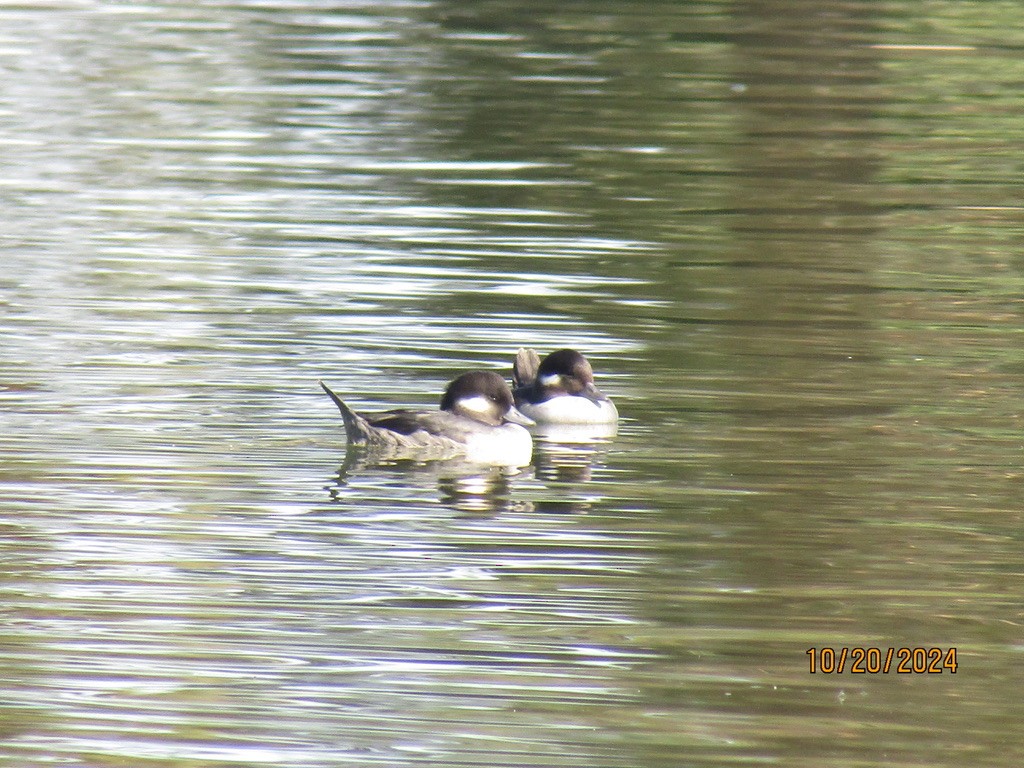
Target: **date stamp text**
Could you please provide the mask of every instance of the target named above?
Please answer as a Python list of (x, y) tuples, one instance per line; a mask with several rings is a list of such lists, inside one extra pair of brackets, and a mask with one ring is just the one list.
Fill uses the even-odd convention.
[(843, 647), (835, 648), (827, 647), (813, 648), (806, 650), (809, 661), (810, 674), (840, 674), (846, 672), (857, 674), (887, 674), (891, 672), (899, 674), (936, 674), (945, 672), (955, 674), (957, 670), (957, 648), (919, 647)]

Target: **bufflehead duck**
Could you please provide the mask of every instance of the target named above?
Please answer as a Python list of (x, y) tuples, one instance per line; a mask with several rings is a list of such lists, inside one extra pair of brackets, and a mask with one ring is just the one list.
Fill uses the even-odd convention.
[(533, 421), (515, 409), (511, 392), (503, 377), (492, 371), (472, 371), (459, 376), (447, 386), (438, 411), (394, 410), (372, 415), (360, 415), (353, 411), (324, 383), (319, 383), (341, 411), (349, 442), (399, 458), (440, 459), (460, 457), (475, 463), (520, 467), (529, 465), (532, 454), (532, 437), (523, 425), (532, 425)]
[(541, 362), (535, 350), (522, 348), (518, 352), (513, 367), (514, 394), (515, 404), (521, 411), (539, 424), (580, 425), (614, 425), (618, 418), (617, 410), (611, 400), (596, 388), (591, 365), (581, 353), (571, 349), (562, 349), (551, 353)]

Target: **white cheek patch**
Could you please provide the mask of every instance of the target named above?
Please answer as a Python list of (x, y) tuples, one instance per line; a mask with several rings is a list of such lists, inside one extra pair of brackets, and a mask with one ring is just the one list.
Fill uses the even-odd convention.
[(539, 381), (542, 386), (547, 387), (556, 386), (560, 384), (561, 380), (561, 374), (547, 374), (538, 378)]
[(493, 412), (494, 408), (492, 401), (485, 397), (480, 395), (469, 398), (461, 399), (459, 405), (463, 410), (481, 414), (488, 414)]

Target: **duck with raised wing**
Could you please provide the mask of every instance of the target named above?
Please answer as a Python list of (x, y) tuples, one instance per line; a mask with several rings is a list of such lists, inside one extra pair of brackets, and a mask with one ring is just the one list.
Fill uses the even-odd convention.
[(534, 422), (516, 409), (508, 383), (494, 371), (472, 371), (459, 376), (447, 386), (438, 411), (393, 410), (377, 414), (359, 414), (348, 407), (323, 381), (321, 386), (338, 407), (344, 420), (348, 441), (352, 444), (366, 446), (369, 450), (393, 457), (425, 460), (459, 458), (475, 463), (517, 467), (529, 465), (532, 454), (532, 437), (524, 427)]
[(551, 353), (542, 362), (534, 350), (522, 348), (518, 351), (513, 367), (514, 401), (519, 410), (540, 425), (612, 425), (617, 423), (618, 413), (614, 403), (595, 386), (592, 366), (582, 354), (572, 349), (561, 349)]

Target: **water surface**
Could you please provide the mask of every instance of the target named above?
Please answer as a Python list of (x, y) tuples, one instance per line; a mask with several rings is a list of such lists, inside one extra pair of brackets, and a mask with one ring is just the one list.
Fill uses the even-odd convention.
[[(206, 3), (188, 4), (57, 3), (0, 7), (0, 344), (1, 765), (264, 766), (963, 766), (1018, 766), (1023, 753), (1017, 686), (1022, 611), (1021, 468), (1021, 32), (1009, 4), (782, 2), (765, 3)], [(623, 417), (617, 439), (594, 450), (544, 451), (520, 474), (445, 466), (374, 466), (347, 457), (339, 416), (316, 384), (322, 378), (359, 408), (432, 407), (453, 373), (477, 366), (509, 371), (516, 348), (584, 350)], [(957, 647), (956, 674), (809, 674), (807, 649)]]

